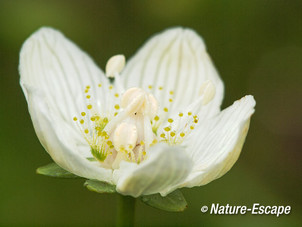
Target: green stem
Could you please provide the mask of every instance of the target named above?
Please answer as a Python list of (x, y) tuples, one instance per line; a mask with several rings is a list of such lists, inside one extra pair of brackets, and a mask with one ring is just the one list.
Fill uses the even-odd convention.
[(134, 226), (134, 222), (135, 204), (135, 198), (129, 196), (125, 196), (119, 195), (118, 202), (118, 209), (117, 226), (120, 227), (129, 227)]

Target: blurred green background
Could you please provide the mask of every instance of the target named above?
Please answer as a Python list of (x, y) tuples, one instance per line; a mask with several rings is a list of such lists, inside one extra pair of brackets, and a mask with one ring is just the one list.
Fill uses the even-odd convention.
[[(128, 58), (138, 49), (149, 36), (171, 26), (182, 26), (194, 28), (205, 40), (210, 54), (218, 69), (226, 87), (223, 107), (230, 105), (235, 100), (246, 94), (253, 94), (257, 102), (256, 112), (252, 119), (249, 134), (239, 160), (229, 173), (223, 177), (203, 187), (183, 190), (189, 204), (188, 209), (182, 213), (169, 213), (154, 209), (138, 202), (136, 213), (136, 226), (302, 226), (302, 203), (301, 188), (302, 170), (301, 163), (302, 131), (302, 0), (285, 0), (213, 1), (181, 0), (147, 1), (142, 0), (130, 1), (123, 0), (93, 1), (57, 0), (51, 1), (19, 0), (0, 0), (0, 149), (1, 153), (0, 178), (0, 226), (112, 226), (115, 222), (117, 196), (97, 194), (89, 191), (82, 186), (83, 180), (65, 180), (49, 178), (35, 174), (35, 169), (52, 161), (36, 137), (27, 109), (27, 105), (19, 84), (18, 65), (20, 48), (25, 39), (41, 26), (50, 26), (58, 29), (92, 56), (103, 69), (108, 57), (122, 52)], [(200, 207), (213, 203), (251, 206), (255, 202), (265, 205), (291, 205), (292, 211), (290, 215), (278, 217), (267, 215), (218, 215), (201, 214)]]

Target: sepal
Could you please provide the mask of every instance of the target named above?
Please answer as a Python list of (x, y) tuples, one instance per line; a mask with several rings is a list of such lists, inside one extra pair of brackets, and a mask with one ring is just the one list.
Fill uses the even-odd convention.
[(177, 190), (173, 192), (164, 197), (163, 198), (160, 194), (156, 194), (141, 196), (141, 201), (150, 206), (159, 209), (166, 211), (175, 212), (179, 212), (184, 211), (187, 207), (187, 203), (181, 191)]

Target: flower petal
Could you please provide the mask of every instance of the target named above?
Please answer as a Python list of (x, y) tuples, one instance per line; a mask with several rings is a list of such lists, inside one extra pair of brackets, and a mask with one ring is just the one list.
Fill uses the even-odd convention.
[(188, 153), (194, 162), (194, 165), (191, 173), (181, 186), (192, 187), (206, 184), (220, 177), (230, 170), (231, 168), (237, 160), (239, 156), (247, 134), (249, 126), (250, 118), (254, 111), (255, 101), (253, 96), (245, 96), (245, 97), (237, 101), (231, 106), (223, 111), (216, 117), (206, 122), (199, 122), (200, 126), (195, 129), (186, 141), (188, 148)]
[[(20, 82), (22, 87), (24, 83), (30, 86), (41, 89), (46, 95), (46, 100), (53, 111), (66, 122), (70, 122), (77, 131), (75, 124), (73, 124), (72, 119), (76, 114), (79, 114), (87, 109), (86, 107), (90, 100), (86, 99), (84, 91), (87, 85), (91, 87), (89, 93), (95, 101), (95, 108), (101, 112), (106, 105), (105, 100), (107, 99), (106, 94), (106, 90), (102, 88), (107, 86), (108, 82), (102, 71), (98, 68), (87, 54), (80, 50), (77, 46), (67, 39), (59, 32), (50, 28), (41, 28), (27, 39), (22, 47), (20, 55), (20, 64), (19, 68), (21, 77)], [(103, 84), (103, 87), (99, 89), (98, 84)], [(26, 98), (27, 98), (26, 90), (23, 88)]]
[(113, 174), (113, 177), (117, 187), (117, 191), (122, 194), (137, 197), (141, 195), (160, 193), (164, 196), (175, 188), (171, 188), (185, 179), (191, 170), (192, 162), (187, 156), (183, 148), (175, 146), (169, 146), (163, 143), (160, 143), (150, 148), (148, 157), (145, 161), (138, 165), (134, 163), (126, 162), (122, 162), (119, 169), (115, 170)]
[(95, 179), (112, 183), (112, 170), (103, 168), (98, 165), (98, 162), (89, 162), (78, 150), (77, 143), (74, 138), (74, 131), (71, 126), (58, 117), (48, 105), (48, 102), (45, 102), (46, 98), (42, 91), (29, 86), (24, 85), (24, 89), (26, 89), (29, 109), (36, 133), (43, 146), (58, 165), (76, 175), (90, 179)]
[[(152, 92), (160, 102), (163, 107), (167, 107), (172, 111), (178, 111), (182, 109), (199, 97), (202, 84), (207, 80), (211, 80), (216, 88), (216, 95), (213, 101), (205, 107), (208, 109), (209, 116), (213, 115), (219, 112), (221, 103), (223, 98), (223, 84), (210, 58), (207, 53), (203, 40), (193, 31), (189, 29), (178, 28), (174, 28), (165, 31), (151, 38), (128, 63), (122, 75), (122, 78), (126, 88), (137, 86), (146, 89), (152, 84)], [(169, 95), (169, 91), (173, 91), (173, 96)], [(173, 102), (168, 102), (171, 97)], [(163, 87), (162, 91), (159, 87)]]
[[(74, 116), (79, 114), (87, 109), (88, 100), (84, 91), (87, 85), (91, 87), (88, 95), (95, 99), (94, 108), (99, 112), (105, 109), (110, 99), (106, 95), (106, 89), (101, 89), (109, 86), (108, 82), (102, 71), (101, 72), (91, 59), (74, 44), (63, 36), (60, 32), (50, 28), (42, 28), (36, 32), (23, 44), (20, 55), (20, 83), (22, 87), (26, 98), (29, 104), (29, 109), (34, 125), (37, 134), (42, 144), (54, 160), (63, 168), (75, 174), (89, 178), (103, 179), (105, 181), (110, 181), (111, 176), (103, 175), (97, 175), (104, 172), (99, 166), (97, 168), (85, 158), (91, 156), (89, 147), (76, 124), (72, 120)], [(102, 83), (101, 88), (97, 86)], [(95, 172), (89, 173), (90, 170)], [(92, 168), (88, 165), (92, 164)]]

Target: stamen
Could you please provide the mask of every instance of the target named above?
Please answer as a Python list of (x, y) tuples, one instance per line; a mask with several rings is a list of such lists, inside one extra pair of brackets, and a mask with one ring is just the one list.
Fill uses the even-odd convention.
[(122, 55), (116, 55), (112, 57), (108, 60), (108, 61), (106, 65), (106, 76), (109, 78), (114, 78), (115, 76), (115, 74), (119, 74), (123, 69), (125, 65), (125, 57)]

